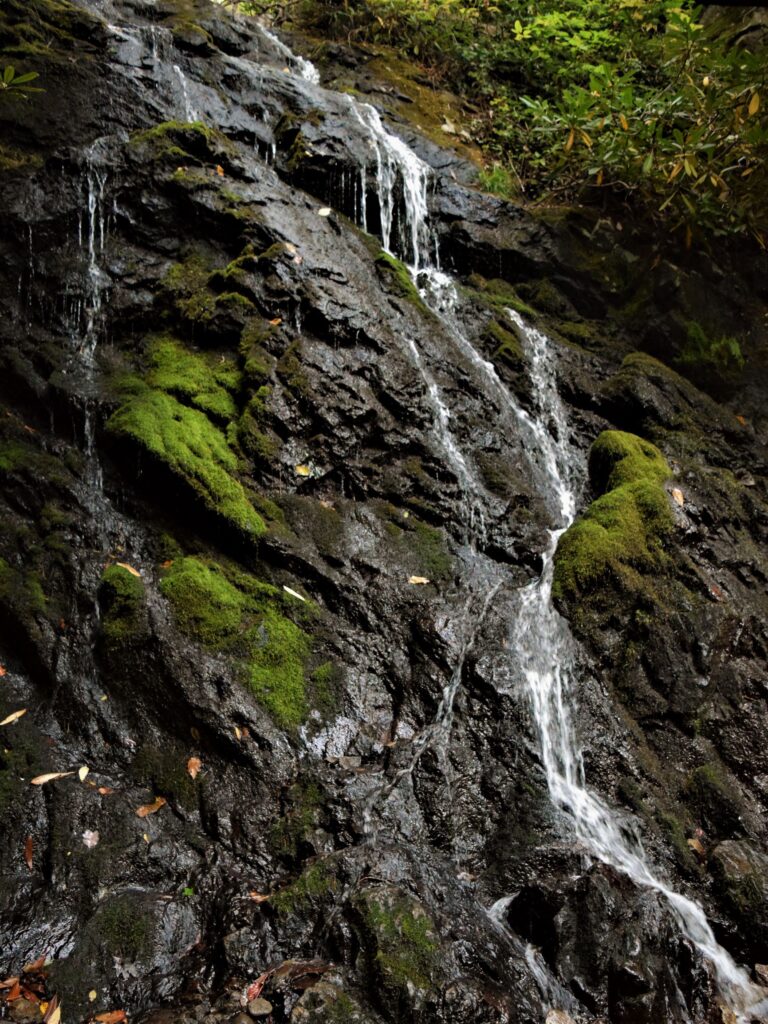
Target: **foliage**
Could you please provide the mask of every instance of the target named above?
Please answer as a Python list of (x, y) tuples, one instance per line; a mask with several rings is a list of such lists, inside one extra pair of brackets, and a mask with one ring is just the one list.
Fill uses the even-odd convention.
[(294, 21), (305, 28), (354, 40), (386, 43), (422, 61), (433, 73), (483, 105), (473, 131), (491, 160), (480, 178), (481, 186), (504, 195), (521, 194), (531, 199), (589, 200), (611, 205), (631, 198), (636, 214), (677, 230), (688, 246), (699, 233), (751, 233), (763, 245), (768, 224), (765, 196), (768, 192), (768, 129), (762, 97), (767, 73), (764, 57), (733, 44), (721, 24), (702, 25), (701, 10), (688, 0), (530, 0), (346, 0), (342, 3), (263, 0), (240, 7)]
[(26, 72), (18, 75), (13, 65), (6, 65), (0, 75), (0, 96), (8, 93), (25, 99), (29, 93), (44, 91), (39, 87), (30, 85), (30, 83), (36, 80), (40, 75), (36, 72)]

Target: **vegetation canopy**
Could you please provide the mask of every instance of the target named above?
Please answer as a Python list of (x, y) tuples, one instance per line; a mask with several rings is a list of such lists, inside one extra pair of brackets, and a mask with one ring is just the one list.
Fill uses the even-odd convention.
[(702, 18), (703, 8), (673, 0), (647, 3), (643, 0), (542, 0), (532, 3), (479, 0), (346, 0), (342, 3), (275, 0), (255, 0), (237, 5), (242, 10), (310, 31), (354, 41), (393, 45), (420, 61), (434, 78), (466, 94), (478, 107), (472, 128), (489, 161), (480, 181), (487, 189), (536, 201), (630, 202), (633, 214), (679, 231), (687, 246), (703, 235), (748, 234), (765, 246), (768, 136), (763, 97), (766, 75), (765, 57), (735, 44), (724, 23)]

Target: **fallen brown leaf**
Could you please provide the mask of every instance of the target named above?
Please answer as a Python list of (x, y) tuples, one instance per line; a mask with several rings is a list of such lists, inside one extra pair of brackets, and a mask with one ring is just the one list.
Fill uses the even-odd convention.
[(68, 772), (59, 772), (47, 773), (36, 777), (31, 780), (31, 785), (42, 785), (48, 782), (76, 774), (73, 770)]
[(279, 326), (282, 322), (282, 318), (276, 318), (272, 319), (268, 322), (273, 326)]
[(19, 979), (18, 976), (16, 976), (0, 981), (0, 990), (5, 989), (13, 988), (14, 985), (18, 983)]
[(40, 971), (45, 966), (46, 960), (45, 956), (43, 955), (33, 962), (24, 966), (21, 973), (25, 974), (34, 973)]
[(202, 762), (200, 758), (194, 756), (189, 758), (187, 765), (187, 772), (193, 780), (196, 778), (202, 766)]
[(249, 892), (249, 896), (251, 900), (258, 904), (269, 900), (270, 896), (269, 894), (263, 894), (258, 892), (254, 890)]
[(93, 1019), (104, 1024), (119, 1024), (127, 1019), (127, 1013), (123, 1010), (114, 1010), (96, 1015)]
[(167, 802), (164, 797), (158, 796), (152, 803), (140, 806), (135, 812), (141, 819), (155, 813), (164, 806)]
[(5, 998), (7, 1002), (15, 1001), (21, 997), (21, 988), (18, 978), (10, 989), (8, 993)]
[(425, 585), (430, 583), (430, 580), (428, 578), (419, 576), (411, 576), (408, 580), (408, 584), (421, 585)]
[(218, 176), (223, 177), (225, 174), (224, 168), (220, 165), (216, 165), (216, 171), (218, 175)]
[(31, 872), (33, 869), (33, 840), (32, 836), (28, 836), (25, 842), (24, 851), (24, 859), (27, 866)]
[(5, 667), (1, 665), (0, 666), (0, 678), (4, 677), (7, 673), (7, 671)]
[(109, 795), (114, 793), (114, 789), (104, 786), (100, 786), (102, 787), (98, 787), (98, 793), (101, 795)]
[(8, 725), (19, 720), (23, 715), (27, 713), (27, 709), (25, 708), (16, 711), (8, 715), (4, 720), (0, 721), (0, 726)]

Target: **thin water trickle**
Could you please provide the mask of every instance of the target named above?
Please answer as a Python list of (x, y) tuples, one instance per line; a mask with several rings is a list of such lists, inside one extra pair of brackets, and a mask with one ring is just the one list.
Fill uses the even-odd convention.
[(173, 69), (179, 83), (185, 120), (190, 123), (199, 121), (200, 119), (198, 111), (193, 105), (190, 98), (189, 81), (183, 71), (178, 64), (174, 64)]
[(273, 45), (280, 54), (285, 57), (289, 67), (295, 68), (300, 77), (314, 85), (320, 85), (320, 74), (317, 68), (305, 58), (297, 55), (271, 31), (262, 24), (260, 28), (263, 34)]

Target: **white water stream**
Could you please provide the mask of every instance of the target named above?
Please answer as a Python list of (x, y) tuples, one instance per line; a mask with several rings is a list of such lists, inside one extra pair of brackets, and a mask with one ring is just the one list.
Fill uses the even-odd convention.
[[(554, 555), (560, 536), (575, 519), (581, 475), (580, 457), (570, 443), (567, 416), (557, 388), (555, 357), (549, 340), (510, 309), (508, 316), (525, 343), (537, 415), (530, 417), (499, 378), (494, 367), (479, 355), (463, 333), (453, 312), (458, 301), (453, 280), (428, 261), (433, 247), (428, 224), (427, 190), (431, 170), (403, 141), (385, 130), (377, 111), (350, 98), (351, 110), (370, 136), (375, 158), (377, 191), (383, 246), (407, 261), (415, 283), (422, 283), (421, 295), (442, 318), (464, 356), (475, 366), (485, 383), (517, 421), (530, 445), (528, 454), (560, 523), (550, 533), (539, 578), (520, 591), (518, 613), (509, 637), (509, 655), (526, 684), (537, 729), (550, 796), (555, 806), (567, 815), (575, 833), (597, 859), (619, 870), (640, 886), (654, 890), (667, 902), (682, 932), (712, 965), (722, 996), (741, 1022), (768, 1012), (765, 990), (755, 986), (716, 939), (699, 904), (670, 889), (653, 871), (638, 840), (621, 827), (621, 819), (585, 782), (582, 754), (571, 715), (572, 685), (577, 670), (576, 647), (566, 622), (556, 611), (552, 598)], [(424, 378), (434, 412), (435, 429), (442, 435), (442, 446), (471, 503), (480, 496), (470, 493), (475, 481), (471, 464), (450, 430), (450, 413), (414, 342), (405, 340)], [(458, 670), (448, 686), (432, 732), (446, 735), (450, 728), (450, 711), (461, 674)], [(366, 170), (362, 169), (363, 225), (369, 221), (365, 208)], [(399, 237), (395, 238), (394, 224), (400, 218)]]

